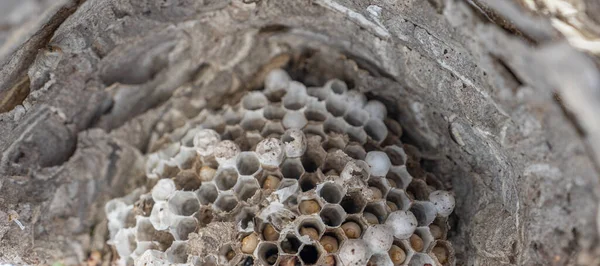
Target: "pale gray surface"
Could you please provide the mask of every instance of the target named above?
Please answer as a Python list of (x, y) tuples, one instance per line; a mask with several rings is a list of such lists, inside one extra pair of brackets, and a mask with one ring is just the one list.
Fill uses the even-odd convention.
[[(599, 73), (592, 59), (566, 45), (551, 28), (535, 23), (545, 23), (509, 8), (499, 12), (520, 18), (521, 30), (535, 45), (488, 22), (462, 1), (381, 0), (375, 1), (348, 0), (263, 1), (256, 6), (239, 1), (201, 0), (136, 1), (130, 0), (87, 0), (70, 16), (79, 1), (65, 1), (66, 11), (50, 17), (46, 23), (60, 25), (56, 31), (40, 30), (53, 38), (33, 37), (3, 64), (0, 74), (0, 94), (7, 92), (22, 75), (29, 73), (31, 92), (22, 107), (0, 115), (0, 175), (0, 262), (51, 263), (60, 259), (69, 265), (83, 261), (89, 250), (103, 248), (103, 205), (109, 198), (119, 196), (143, 183), (140, 170), (134, 167), (145, 151), (159, 119), (167, 126), (177, 123), (174, 109), (186, 114), (196, 114), (198, 106), (217, 107), (224, 101), (239, 98), (239, 91), (253, 88), (261, 76), (255, 73), (278, 54), (302, 55), (303, 62), (309, 66), (304, 81), (316, 83), (334, 76), (346, 79), (360, 89), (384, 101), (402, 123), (408, 139), (420, 146), (431, 161), (429, 169), (449, 181), (458, 198), (452, 241), (457, 250), (459, 265), (575, 265), (578, 259), (583, 265), (592, 265), (593, 247), (598, 245), (597, 206), (600, 187), (592, 154), (598, 151), (597, 121), (589, 121), (590, 103), (598, 103)], [(27, 228), (23, 231), (4, 218), (9, 210), (15, 210)], [(369, 3), (381, 7), (380, 17), (367, 12)], [(553, 93), (558, 92), (572, 118), (567, 117)], [(444, 8), (433, 8), (429, 2), (445, 2)], [(577, 133), (573, 121), (581, 125), (584, 135)], [(60, 49), (37, 49), (50, 46)]]

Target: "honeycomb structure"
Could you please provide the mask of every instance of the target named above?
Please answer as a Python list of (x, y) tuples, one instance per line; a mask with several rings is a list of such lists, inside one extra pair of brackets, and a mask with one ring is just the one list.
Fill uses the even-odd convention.
[[(267, 74), (264, 90), (248, 92), (236, 106), (226, 106), (220, 111), (203, 111), (180, 127), (164, 136), (161, 148), (147, 156), (146, 172), (151, 188), (148, 193), (135, 192), (125, 198), (113, 199), (106, 206), (110, 235), (109, 244), (113, 245), (123, 264), (150, 265), (182, 264), (197, 265), (455, 265), (452, 244), (445, 239), (449, 229), (447, 218), (454, 210), (454, 198), (436, 177), (421, 168), (419, 151), (416, 147), (399, 142), (403, 130), (398, 123), (388, 118), (385, 105), (355, 90), (349, 90), (344, 82), (336, 79), (328, 81), (323, 87), (305, 87), (302, 83), (292, 80), (285, 71), (278, 69)], [(224, 221), (236, 225), (233, 240), (217, 244), (216, 252), (201, 255), (188, 245), (190, 234)]]

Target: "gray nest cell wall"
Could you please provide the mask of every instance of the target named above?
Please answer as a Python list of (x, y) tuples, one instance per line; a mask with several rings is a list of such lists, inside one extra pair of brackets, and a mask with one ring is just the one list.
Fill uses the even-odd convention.
[[(28, 77), (26, 100), (0, 115), (0, 240), (0, 261), (20, 263), (51, 263), (59, 260), (74, 265), (86, 259), (90, 250), (103, 249), (108, 232), (103, 206), (108, 200), (124, 195), (145, 184), (143, 154), (155, 151), (156, 136), (165, 136), (205, 108), (217, 108), (226, 103), (238, 103), (245, 91), (260, 88), (268, 70), (282, 66), (309, 85), (320, 85), (332, 78), (341, 78), (371, 98), (381, 100), (404, 130), (402, 137), (420, 148), (423, 168), (441, 178), (444, 185), (454, 191), (457, 203), (448, 238), (453, 244), (459, 265), (502, 265), (592, 264), (598, 253), (597, 204), (600, 191), (594, 157), (598, 150), (593, 128), (570, 110), (580, 111), (566, 87), (578, 91), (596, 87), (599, 77), (595, 64), (588, 57), (572, 49), (552, 31), (544, 28), (524, 29), (519, 37), (487, 21), (465, 2), (448, 0), (443, 7), (432, 6), (436, 1), (267, 1), (249, 5), (239, 1), (85, 1), (68, 1), (43, 23), (54, 26), (39, 29), (0, 62), (0, 99), (23, 90), (19, 83)], [(26, 229), (22, 230), (7, 217), (15, 210)], [(524, 18), (521, 25), (529, 25), (527, 14), (503, 13)], [(589, 102), (597, 99), (597, 91), (590, 90)]]

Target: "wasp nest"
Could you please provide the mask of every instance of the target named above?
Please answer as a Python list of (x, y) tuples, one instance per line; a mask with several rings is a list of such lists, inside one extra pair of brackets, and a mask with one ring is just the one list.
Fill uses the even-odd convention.
[[(111, 241), (123, 263), (147, 264), (187, 263), (197, 265), (454, 265), (453, 246), (445, 240), (449, 227), (446, 219), (454, 209), (454, 197), (442, 188), (441, 182), (420, 168), (419, 152), (414, 146), (404, 145), (398, 140), (403, 131), (396, 122), (387, 118), (387, 109), (381, 102), (370, 100), (356, 90), (350, 90), (341, 80), (331, 80), (322, 87), (305, 87), (302, 83), (292, 80), (284, 70), (274, 70), (266, 77), (264, 90), (248, 92), (237, 106), (225, 106), (221, 111), (204, 111), (168, 136), (173, 141), (147, 157), (146, 173), (153, 186), (150, 193), (112, 200), (106, 205)], [(196, 237), (203, 232), (213, 233), (213, 237)], [(190, 244), (193, 236), (200, 245)], [(233, 230), (222, 230), (223, 226)]]

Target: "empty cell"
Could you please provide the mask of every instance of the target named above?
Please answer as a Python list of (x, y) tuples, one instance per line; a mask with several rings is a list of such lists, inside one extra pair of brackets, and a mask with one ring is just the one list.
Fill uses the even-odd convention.
[(213, 203), (216, 199), (218, 195), (218, 193), (217, 189), (215, 185), (211, 183), (203, 183), (196, 193), (201, 204), (203, 205), (207, 205)]
[(296, 158), (287, 158), (283, 163), (281, 167), (281, 171), (284, 178), (294, 179), (298, 180), (304, 173), (304, 169), (302, 165), (301, 160)]
[(340, 118), (344, 116), (348, 108), (348, 103), (344, 97), (336, 95), (331, 95), (325, 102), (325, 106), (327, 111), (332, 115), (335, 117), (340, 117)]
[(318, 193), (320, 197), (328, 203), (337, 204), (342, 200), (344, 193), (344, 192), (343, 188), (339, 185), (333, 182), (325, 182), (327, 183), (322, 183), (317, 190)]
[(288, 111), (284, 117), (282, 121), (282, 124), (285, 129), (301, 129), (307, 125), (308, 121), (303, 112), (301, 111)]
[(238, 155), (236, 165), (237, 170), (240, 175), (253, 175), (259, 171), (260, 169), (260, 162), (255, 152), (243, 152)]
[(332, 79), (327, 82), (324, 87), (328, 88), (335, 94), (341, 95), (346, 93), (348, 91), (348, 87), (344, 81), (337, 79)]
[(329, 134), (325, 139), (323, 143), (322, 144), (323, 149), (328, 152), (330, 152), (334, 150), (343, 150), (346, 146), (348, 144), (348, 140), (344, 135), (340, 134)]
[(421, 201), (415, 201), (411, 206), (410, 210), (416, 218), (419, 226), (427, 226), (431, 224), (435, 219), (437, 214), (436, 207), (433, 203), (429, 202)]
[(302, 156), (301, 161), (304, 168), (306, 172), (312, 173), (316, 173), (320, 166), (324, 163), (326, 155), (325, 151), (319, 146), (318, 146), (311, 149), (307, 150), (307, 152)]
[(220, 210), (225, 212), (229, 212), (231, 211), (237, 206), (238, 202), (235, 196), (231, 194), (229, 194), (221, 193), (216, 200), (214, 204), (214, 207)]
[(175, 222), (171, 230), (174, 234), (173, 234), (176, 240), (188, 240), (188, 235), (191, 233), (195, 232), (198, 226), (198, 223), (196, 219), (192, 217), (179, 217)]
[(366, 200), (364, 199), (359, 191), (353, 191), (347, 193), (342, 200), (340, 204), (343, 208), (348, 214), (360, 213), (366, 205)]
[(242, 107), (247, 110), (257, 110), (262, 108), (269, 104), (267, 97), (261, 92), (250, 92), (244, 96), (242, 100)]
[(317, 184), (320, 183), (321, 179), (319, 178), (319, 174), (315, 173), (306, 173), (300, 178), (299, 183), (300, 187), (303, 192), (309, 191), (315, 188), (316, 188)]
[(237, 194), (239, 200), (244, 201), (245, 201), (253, 196), (260, 188), (260, 187), (257, 180), (253, 178), (246, 178), (248, 179), (241, 180), (238, 184), (235, 189), (235, 193)]
[(255, 111), (246, 111), (240, 123), (241, 127), (246, 130), (249, 131), (255, 130), (260, 131), (264, 126), (267, 120), (263, 117), (262, 112), (262, 110), (257, 110)]
[(176, 191), (170, 198), (168, 202), (170, 210), (175, 214), (184, 216), (188, 216), (192, 215), (200, 209), (200, 204), (196, 195), (194, 192)]
[(375, 223), (380, 224), (384, 223), (387, 217), (388, 213), (385, 202), (380, 201), (379, 202), (375, 202), (367, 204), (364, 210), (363, 215), (370, 224), (375, 224), (370, 219), (367, 214), (373, 215), (376, 219)]
[(360, 160), (364, 160), (365, 157), (367, 153), (361, 145), (357, 143), (350, 143), (344, 148), (344, 152), (354, 159)]
[(359, 108), (361, 107), (352, 107), (344, 116), (344, 120), (349, 124), (352, 126), (357, 127), (361, 127), (366, 124), (366, 123), (369, 119), (369, 114), (365, 111), (361, 109)]
[(365, 124), (364, 128), (368, 136), (376, 142), (380, 143), (381, 142), (386, 138), (388, 134), (388, 130), (384, 123), (381, 120), (371, 119)]
[(155, 240), (153, 238), (156, 231), (153, 226), (149, 218), (140, 216), (136, 216), (136, 239), (139, 241), (151, 241)]
[(322, 209), (320, 213), (320, 216), (324, 224), (330, 227), (335, 227), (340, 226), (346, 217), (346, 214), (343, 208), (339, 205), (327, 204)]
[(234, 168), (221, 168), (216, 172), (214, 180), (216, 185), (219, 190), (224, 191), (228, 190), (234, 187), (234, 186), (237, 182), (238, 178), (238, 174)]
[(281, 241), (280, 246), (283, 252), (287, 254), (296, 254), (298, 251), (302, 243), (301, 242), (294, 234), (289, 234)]
[(313, 245), (304, 245), (299, 252), (299, 256), (302, 262), (304, 262), (304, 265), (314, 265), (320, 259), (321, 253), (321, 252), (317, 246)]
[(273, 265), (277, 262), (279, 255), (279, 253), (277, 245), (273, 243), (271, 243), (263, 242), (259, 244), (257, 252), (258, 258), (261, 263), (265, 265)]

